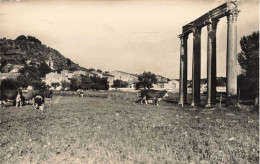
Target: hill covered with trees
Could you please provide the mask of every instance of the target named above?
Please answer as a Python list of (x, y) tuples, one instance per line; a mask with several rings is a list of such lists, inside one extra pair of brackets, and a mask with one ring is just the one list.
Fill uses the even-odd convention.
[(21, 35), (14, 40), (10, 39), (2, 38), (0, 38), (0, 53), (1, 59), (0, 57), (1, 67), (1, 72), (5, 72), (5, 69), (3, 69), (7, 64), (20, 65), (25, 65), (27, 61), (30, 61), (36, 63), (45, 63), (50, 57), (51, 56), (54, 62), (54, 69), (59, 71), (60, 70), (66, 69), (71, 70), (88, 70), (83, 67), (81, 67), (77, 64), (73, 62), (69, 59), (65, 57), (59, 52), (58, 51), (43, 44), (42, 43), (41, 41), (36, 38), (32, 36), (27, 36)]

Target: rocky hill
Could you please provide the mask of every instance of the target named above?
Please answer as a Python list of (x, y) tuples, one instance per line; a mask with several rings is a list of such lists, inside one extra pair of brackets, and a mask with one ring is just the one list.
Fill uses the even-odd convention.
[(77, 64), (73, 62), (69, 59), (64, 57), (60, 52), (41, 43), (41, 41), (34, 37), (30, 36), (27, 37), (23, 35), (21, 35), (14, 40), (10, 39), (2, 38), (0, 38), (0, 53), (1, 71), (3, 72), (3, 68), (8, 64), (19, 65), (23, 65), (28, 61), (30, 61), (38, 63), (42, 63), (47, 61), (50, 57), (51, 56), (54, 62), (54, 69), (57, 70), (69, 69), (78, 70), (88, 70), (83, 67), (81, 67)]

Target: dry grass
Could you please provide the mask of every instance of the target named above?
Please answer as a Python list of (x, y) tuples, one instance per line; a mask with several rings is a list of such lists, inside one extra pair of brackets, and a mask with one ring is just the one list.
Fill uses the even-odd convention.
[(28, 105), (21, 108), (9, 107), (0, 110), (0, 162), (5, 163), (248, 163), (259, 163), (259, 126), (258, 124), (259, 120), (258, 113), (234, 110), (230, 109), (203, 109), (198, 107), (194, 108), (188, 107), (182, 109), (177, 105), (172, 103), (162, 102), (160, 107), (156, 107), (151, 105), (140, 105), (127, 99), (110, 96), (106, 98), (88, 97), (80, 98), (69, 96), (54, 96), (54, 100), (46, 102), (47, 109), (43, 112), (33, 109), (33, 107)]

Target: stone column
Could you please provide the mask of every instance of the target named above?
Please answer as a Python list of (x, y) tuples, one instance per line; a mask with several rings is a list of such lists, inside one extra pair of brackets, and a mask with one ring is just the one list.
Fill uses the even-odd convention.
[(180, 35), (179, 34), (180, 41), (181, 39), (180, 54), (180, 75), (179, 92), (179, 104), (186, 103), (187, 103), (187, 68), (187, 43), (188, 35), (182, 35), (184, 34)]
[(238, 10), (230, 10), (227, 14), (227, 61), (227, 67), (226, 71), (227, 83), (226, 90), (227, 96), (227, 100), (226, 104), (229, 105), (233, 105), (237, 103), (237, 22)]
[(183, 104), (184, 103), (183, 98), (184, 100), (183, 89), (183, 80), (184, 64), (183, 58), (184, 54), (183, 39), (183, 34), (179, 35), (179, 37), (181, 42), (180, 47), (180, 75), (179, 73), (180, 78), (178, 79), (180, 79), (179, 84), (179, 104)]
[(192, 66), (192, 101), (191, 106), (199, 105), (200, 101), (200, 90), (201, 66), (201, 28), (195, 28), (193, 31), (193, 49)]
[(183, 49), (184, 51), (183, 56), (184, 54), (183, 59), (183, 93), (184, 99), (183, 97), (184, 103), (187, 103), (187, 77), (188, 73), (187, 72), (188, 68), (187, 61), (187, 46), (188, 34), (185, 34), (183, 37)]
[(207, 50), (207, 102), (206, 107), (211, 107), (211, 105), (216, 103), (216, 31), (218, 20), (210, 20), (209, 24), (207, 26), (208, 33)]

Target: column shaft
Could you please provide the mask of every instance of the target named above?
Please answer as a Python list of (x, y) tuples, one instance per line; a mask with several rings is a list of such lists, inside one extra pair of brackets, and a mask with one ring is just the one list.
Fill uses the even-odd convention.
[(208, 35), (207, 52), (207, 103), (206, 107), (211, 107), (211, 105), (216, 103), (216, 32), (217, 20), (211, 20), (209, 25), (207, 27), (208, 31)]
[(195, 28), (193, 34), (193, 46), (192, 69), (192, 102), (191, 106), (194, 106), (199, 104), (200, 102), (200, 90), (201, 66), (201, 29), (199, 28)]
[(227, 84), (226, 90), (227, 96), (227, 100), (226, 104), (228, 105), (232, 105), (237, 103), (237, 19), (238, 11), (236, 10), (230, 10), (227, 16), (228, 23), (227, 21), (227, 70), (226, 68)]
[(184, 54), (183, 59), (183, 89), (184, 103), (187, 103), (187, 72), (188, 68), (187, 61), (187, 43), (188, 35), (185, 35), (183, 38), (183, 46), (184, 50), (183, 48), (184, 51), (183, 56)]
[(180, 72), (179, 76), (180, 74), (179, 89), (179, 104), (183, 104), (184, 103), (183, 100), (184, 96), (183, 98), (184, 95), (183, 94), (183, 70), (184, 72), (183, 67), (184, 69), (183, 64), (184, 66), (183, 59), (183, 50), (184, 52), (183, 44), (183, 35), (178, 36), (180, 37), (181, 44), (180, 45)]

